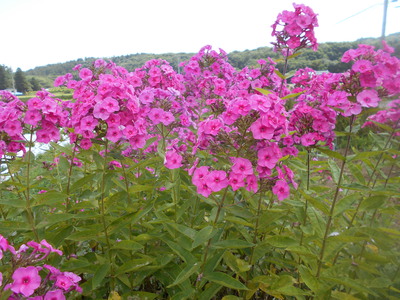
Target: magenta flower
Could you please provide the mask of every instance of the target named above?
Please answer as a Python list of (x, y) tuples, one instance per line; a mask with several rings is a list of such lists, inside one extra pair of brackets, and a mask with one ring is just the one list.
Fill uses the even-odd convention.
[(262, 167), (266, 167), (270, 169), (273, 169), (280, 158), (280, 153), (277, 152), (277, 146), (275, 147), (267, 147), (260, 150), (259, 149), (258, 156), (258, 165)]
[(228, 186), (228, 181), (227, 176), (225, 171), (217, 170), (215, 170), (210, 172), (207, 176), (206, 180), (207, 184), (209, 187), (213, 192), (217, 192)]
[(252, 132), (255, 139), (271, 139), (274, 135), (274, 128), (268, 124), (265, 118), (261, 117), (262, 118), (257, 119), (251, 126), (250, 128)]
[(235, 174), (240, 174), (243, 176), (249, 175), (253, 174), (253, 168), (251, 162), (247, 159), (239, 157), (237, 158), (236, 158), (232, 167), (232, 172)]
[(229, 184), (232, 188), (233, 191), (235, 191), (240, 188), (245, 186), (244, 176), (240, 174), (232, 173), (231, 173), (229, 177)]
[(377, 107), (379, 103), (380, 99), (376, 90), (364, 90), (357, 95), (357, 102), (363, 107)]
[(93, 75), (92, 71), (86, 68), (82, 68), (79, 73), (79, 76), (81, 79), (89, 81), (91, 78), (92, 80)]
[(52, 291), (50, 291), (45, 294), (44, 299), (45, 300), (64, 300), (67, 298), (64, 295), (62, 290), (58, 289)]
[(12, 278), (15, 281), (11, 285), (11, 290), (18, 294), (23, 294), (26, 298), (33, 294), (35, 290), (39, 287), (41, 282), (41, 278), (36, 267), (29, 266), (25, 268), (23, 267), (19, 268), (13, 273)]
[(182, 156), (177, 153), (173, 150), (171, 150), (166, 152), (164, 165), (169, 169), (173, 169), (180, 168), (182, 165)]
[(277, 197), (279, 201), (281, 201), (289, 197), (290, 191), (288, 184), (283, 180), (278, 180), (274, 186), (272, 190), (273, 192)]
[(65, 291), (67, 291), (74, 283), (71, 279), (63, 274), (59, 274), (56, 279), (55, 286), (64, 290)]

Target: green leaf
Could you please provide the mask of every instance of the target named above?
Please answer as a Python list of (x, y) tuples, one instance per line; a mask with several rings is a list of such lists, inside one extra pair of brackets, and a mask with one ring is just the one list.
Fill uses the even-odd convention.
[(232, 295), (226, 295), (228, 296), (224, 296), (221, 300), (239, 300), (243, 299), (243, 298)]
[(200, 267), (200, 263), (197, 263), (197, 262), (193, 264), (188, 264), (178, 275), (173, 283), (166, 287), (169, 288), (170, 288), (181, 283), (187, 279), (196, 272), (197, 272)]
[(248, 289), (244, 284), (228, 275), (224, 273), (220, 272), (211, 272), (213, 273), (206, 274), (204, 277), (209, 281), (217, 283), (226, 287), (238, 290), (248, 290)]
[(329, 160), (328, 163), (332, 176), (333, 179), (336, 184), (338, 184), (340, 175), (340, 169), (334, 160)]
[(387, 200), (387, 197), (383, 195), (375, 195), (377, 196), (372, 196), (368, 197), (361, 202), (360, 206), (360, 210), (367, 210), (376, 209), (383, 205)]
[[(136, 292), (131, 292), (127, 298), (128, 299), (138, 299), (153, 300), (159, 297), (160, 295), (154, 293), (138, 291), (137, 292), (135, 291)], [(129, 297), (130, 296), (132, 297)]]
[(294, 98), (304, 93), (304, 91), (296, 93), (285, 95), (287, 96), (280, 98), (283, 99), (287, 99)]
[(132, 251), (136, 251), (143, 248), (144, 246), (139, 243), (136, 242), (131, 240), (123, 240), (121, 241), (116, 243), (112, 248), (113, 249), (120, 249)]
[(296, 245), (298, 244), (298, 241), (288, 236), (278, 235), (274, 235), (276, 236), (269, 237), (265, 239), (266, 242), (274, 247), (283, 248)]
[(80, 188), (84, 186), (86, 184), (90, 182), (95, 178), (96, 174), (94, 173), (92, 174), (90, 174), (79, 179), (71, 185), (70, 189), (70, 193), (72, 193), (76, 191)]
[(102, 232), (97, 229), (91, 229), (87, 230), (77, 231), (71, 234), (67, 239), (70, 240), (77, 241), (96, 240), (99, 235)]
[(271, 94), (273, 92), (271, 91), (260, 88), (255, 88), (257, 91), (265, 95)]
[(378, 296), (375, 292), (370, 289), (362, 282), (362, 283), (357, 280), (351, 279), (352, 278), (342, 276), (341, 278), (331, 277), (321, 277), (321, 279), (328, 281), (329, 281), (343, 285), (361, 293), (365, 293), (366, 292), (376, 297), (378, 297)]
[(204, 243), (213, 237), (217, 232), (215, 229), (214, 231), (212, 226), (207, 226), (203, 228), (195, 234), (194, 239), (192, 246), (192, 248), (195, 248), (200, 245)]
[(302, 279), (307, 286), (314, 292), (320, 289), (320, 285), (318, 280), (306, 266), (302, 265), (299, 266), (299, 271)]
[(92, 280), (92, 288), (94, 289), (98, 287), (106, 276), (110, 268), (110, 264), (106, 263), (98, 267), (95, 273)]
[(163, 241), (179, 256), (188, 264), (193, 264), (197, 261), (195, 257), (188, 251), (176, 243), (171, 241), (171, 240), (164, 238)]
[(329, 156), (329, 157), (338, 159), (342, 161), (346, 160), (345, 159), (345, 157), (341, 154), (339, 152), (333, 151), (329, 149), (320, 147), (317, 147), (318, 150), (323, 153)]
[(213, 248), (222, 249), (238, 249), (249, 248), (254, 246), (254, 244), (246, 241), (245, 240), (233, 239), (231, 240), (225, 240), (214, 243), (212, 245)]
[(139, 192), (146, 191), (154, 190), (154, 185), (142, 185), (136, 184), (130, 187), (129, 188), (129, 193), (135, 193)]
[(352, 208), (352, 204), (358, 199), (360, 198), (360, 194), (356, 193), (355, 193), (344, 197), (338, 201), (338, 202), (335, 207), (333, 214), (333, 217), (337, 216), (341, 214), (348, 209)]
[(48, 191), (45, 193), (39, 194), (35, 196), (35, 198), (34, 202), (32, 206), (36, 206), (45, 205), (52, 206), (54, 205), (63, 203), (67, 197), (67, 195), (63, 193), (56, 191)]
[(285, 77), (279, 70), (275, 69), (274, 71), (283, 81), (285, 78)]
[(116, 274), (118, 275), (123, 273), (127, 273), (131, 272), (136, 271), (152, 263), (152, 261), (146, 258), (141, 258), (139, 259), (133, 259), (125, 263), (117, 269)]

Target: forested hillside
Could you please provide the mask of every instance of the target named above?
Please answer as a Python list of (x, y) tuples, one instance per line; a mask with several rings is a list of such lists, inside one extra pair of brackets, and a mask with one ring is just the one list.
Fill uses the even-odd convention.
[[(347, 42), (323, 43), (319, 45), (319, 49), (315, 52), (310, 49), (303, 50), (302, 54), (290, 62), (289, 66), (289, 70), (296, 70), (300, 68), (309, 67), (315, 70), (327, 70), (331, 72), (342, 72), (349, 67), (345, 64), (340, 62), (341, 57), (345, 51), (352, 48), (356, 48), (358, 44), (368, 44), (373, 45), (379, 48), (381, 43), (379, 38), (370, 38), (366, 39), (362, 39), (352, 42)], [(70, 72), (75, 65), (80, 64), (84, 66), (88, 66), (97, 58), (89, 57), (61, 63), (37, 67), (24, 73), (31, 82), (33, 77), (43, 87), (50, 87), (53, 81), (56, 77)], [(179, 63), (187, 60), (195, 53), (176, 53), (156, 54), (138, 53), (128, 55), (105, 58), (113, 61), (118, 65), (130, 70), (140, 67), (147, 61), (153, 59), (163, 59), (167, 61), (179, 72)], [(246, 66), (257, 65), (257, 60), (269, 57), (274, 58), (280, 57), (272, 51), (272, 47), (262, 47), (255, 50), (235, 51), (228, 54), (230, 63), (237, 69), (241, 69)], [(395, 56), (400, 57), (400, 32), (386, 37), (386, 40), (389, 45), (395, 48)], [(278, 67), (283, 67), (278, 64)]]

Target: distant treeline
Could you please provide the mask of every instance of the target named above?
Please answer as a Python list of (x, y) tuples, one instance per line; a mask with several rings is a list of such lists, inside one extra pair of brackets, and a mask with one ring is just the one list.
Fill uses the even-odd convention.
[[(353, 48), (357, 48), (358, 44), (366, 44), (373, 45), (377, 48), (381, 48), (381, 42), (379, 38), (368, 38), (359, 40), (352, 42), (339, 42), (323, 43), (319, 44), (319, 49), (315, 52), (309, 49), (303, 50), (301, 55), (290, 61), (289, 70), (296, 70), (302, 68), (309, 67), (315, 70), (327, 70), (331, 72), (337, 73), (345, 71), (349, 66), (341, 62), (340, 60), (344, 52)], [(191, 58), (195, 53), (177, 53), (155, 54), (138, 53), (129, 55), (112, 57), (103, 59), (111, 60), (130, 71), (143, 66), (146, 61), (153, 59), (163, 59), (169, 62), (176, 71), (180, 72), (179, 63), (185, 61)], [(85, 66), (89, 66), (96, 58), (91, 57), (67, 62), (37, 67), (23, 73), (29, 78), (36, 78), (39, 83), (44, 87), (51, 87), (54, 79), (58, 76), (72, 72), (72, 68), (78, 64)], [(272, 47), (263, 47), (253, 50), (235, 51), (228, 54), (230, 64), (237, 69), (241, 69), (247, 66), (256, 66), (259, 59), (265, 59), (269, 57), (276, 59), (280, 56), (272, 51)], [(400, 32), (386, 37), (386, 40), (389, 45), (395, 48), (395, 56), (400, 57)], [(283, 66), (278, 63), (278, 68), (282, 69)]]

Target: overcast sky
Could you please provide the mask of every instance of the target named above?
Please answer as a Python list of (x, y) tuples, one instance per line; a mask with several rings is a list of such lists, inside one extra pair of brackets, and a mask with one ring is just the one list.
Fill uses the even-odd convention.
[[(319, 42), (353, 41), (363, 37), (379, 37), (382, 31), (383, 9), (384, 0), (306, 0), (300, 1), (284, 0), (57, 0), (0, 0), (0, 64), (12, 67), (14, 71), (19, 67), (24, 71), (39, 66), (89, 57), (108, 57), (139, 53), (196, 52), (205, 45), (211, 45), (216, 49), (221, 48), (228, 52), (270, 46), (271, 39), (271, 26), (281, 10), (293, 10), (292, 2), (310, 6), (319, 16), (319, 26), (316, 30), (316, 36)], [(400, 31), (400, 2), (389, 2), (386, 30), (387, 35)]]

